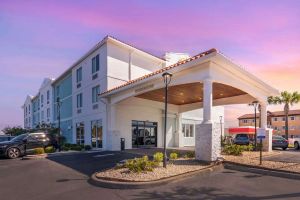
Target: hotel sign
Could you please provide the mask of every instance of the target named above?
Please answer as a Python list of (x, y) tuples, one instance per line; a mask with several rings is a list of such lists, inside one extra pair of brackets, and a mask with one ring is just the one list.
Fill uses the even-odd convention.
[(139, 88), (135, 90), (135, 93), (139, 93), (144, 91), (147, 90), (152, 89), (154, 86), (154, 84), (149, 84), (151, 85), (146, 85)]

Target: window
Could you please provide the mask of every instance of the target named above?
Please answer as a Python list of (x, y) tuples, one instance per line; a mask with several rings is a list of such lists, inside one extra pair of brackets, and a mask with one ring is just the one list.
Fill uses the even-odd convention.
[(44, 97), (45, 96), (41, 95), (41, 107), (43, 107)]
[(252, 119), (253, 124), (255, 121), (255, 119)]
[(99, 53), (98, 55), (92, 58), (92, 74), (93, 74), (99, 71)]
[(41, 120), (44, 121), (44, 111), (42, 111), (41, 114)]
[(274, 130), (278, 130), (278, 127), (276, 126), (275, 125)]
[(78, 83), (82, 81), (82, 67), (81, 67), (77, 69), (76, 72), (76, 82)]
[(285, 117), (282, 117), (282, 121), (285, 121)]
[(282, 126), (282, 130), (285, 130), (285, 126)]
[(243, 123), (248, 123), (248, 121), (249, 120), (245, 119), (244, 118)]
[(77, 108), (81, 108), (82, 106), (82, 93), (81, 93), (77, 95)]
[(293, 121), (296, 119), (294, 118), (296, 117), (292, 116), (289, 118)]
[(48, 89), (47, 94), (47, 104), (49, 104), (50, 95), (50, 91)]
[(80, 123), (76, 123), (76, 143), (80, 145), (84, 144), (84, 123), (82, 122)]
[(59, 97), (60, 89), (60, 87), (58, 85), (56, 88), (56, 96)]
[(100, 92), (100, 86), (99, 85), (97, 86), (92, 88), (92, 103), (94, 103), (98, 102), (98, 95)]
[(24, 115), (27, 115), (27, 107), (25, 107), (25, 112), (26, 114)]
[(51, 117), (50, 116), (50, 108), (47, 108), (47, 118)]
[(194, 137), (194, 125), (192, 124), (182, 124), (182, 131), (184, 135), (184, 137)]
[(278, 120), (276, 116), (274, 119), (274, 121), (277, 121)]
[(294, 126), (290, 126), (290, 130), (295, 130), (297, 128)]

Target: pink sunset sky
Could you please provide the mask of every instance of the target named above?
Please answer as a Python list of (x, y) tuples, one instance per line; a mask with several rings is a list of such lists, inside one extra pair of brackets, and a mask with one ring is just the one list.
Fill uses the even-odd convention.
[[(296, 0), (277, 1), (273, 0), (242, 0), (178, 1), (174, 0), (166, 1), (159, 0), (143, 1), (111, 1), (74, 0), (28, 1), (0, 0), (0, 89), (1, 93), (0, 108), (0, 129), (8, 125), (23, 125), (23, 113), (21, 108), (27, 94), (35, 95), (39, 88), (44, 77), (56, 77), (106, 35), (110, 35), (159, 56), (168, 51), (177, 52), (186, 52), (192, 55), (211, 48), (216, 48), (242, 66), (279, 90), (300, 91), (300, 1)], [(254, 110), (245, 105), (226, 106), (225, 120), (229, 126), (237, 123), (237, 116)], [(278, 107), (269, 106), (270, 110), (282, 109), (282, 105)]]

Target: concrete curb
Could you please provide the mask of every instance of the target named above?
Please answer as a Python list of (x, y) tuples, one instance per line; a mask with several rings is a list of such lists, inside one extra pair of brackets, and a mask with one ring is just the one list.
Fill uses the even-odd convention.
[(224, 161), (223, 164), (225, 169), (235, 170), (244, 172), (248, 172), (260, 174), (270, 176), (274, 176), (278, 177), (291, 179), (300, 180), (300, 173), (288, 171), (273, 169), (268, 168), (264, 167), (256, 166), (249, 165), (236, 163), (228, 161)]
[(217, 163), (219, 164), (209, 166), (203, 169), (198, 170), (177, 175), (171, 177), (165, 178), (158, 180), (153, 181), (137, 182), (129, 182), (113, 181), (101, 179), (97, 178), (96, 175), (98, 173), (94, 173), (91, 177), (88, 182), (93, 185), (95, 186), (113, 189), (140, 189), (154, 187), (167, 184), (173, 182), (186, 178), (190, 177), (194, 175), (199, 175), (204, 176), (209, 174), (212, 172), (217, 171), (223, 169), (223, 167), (222, 163)]

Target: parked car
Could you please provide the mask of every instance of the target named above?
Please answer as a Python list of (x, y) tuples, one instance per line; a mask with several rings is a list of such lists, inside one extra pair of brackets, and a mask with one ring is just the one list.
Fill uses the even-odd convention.
[(14, 136), (0, 135), (0, 142), (9, 141), (14, 138)]
[(272, 148), (283, 148), (281, 149), (285, 150), (287, 149), (289, 144), (288, 139), (287, 141), (284, 137), (277, 135), (273, 135), (272, 138)]
[(300, 138), (293, 138), (294, 142), (294, 148), (295, 150), (299, 150), (300, 148)]
[(233, 143), (239, 145), (249, 145), (251, 142), (249, 136), (246, 134), (237, 134), (233, 140)]
[(27, 153), (32, 153), (35, 148), (44, 148), (50, 145), (50, 141), (46, 134), (44, 133), (26, 133), (28, 134), (23, 134), (16, 137), (9, 141), (1, 142), (0, 143), (0, 154), (1, 156), (5, 156), (12, 159), (17, 158)]

